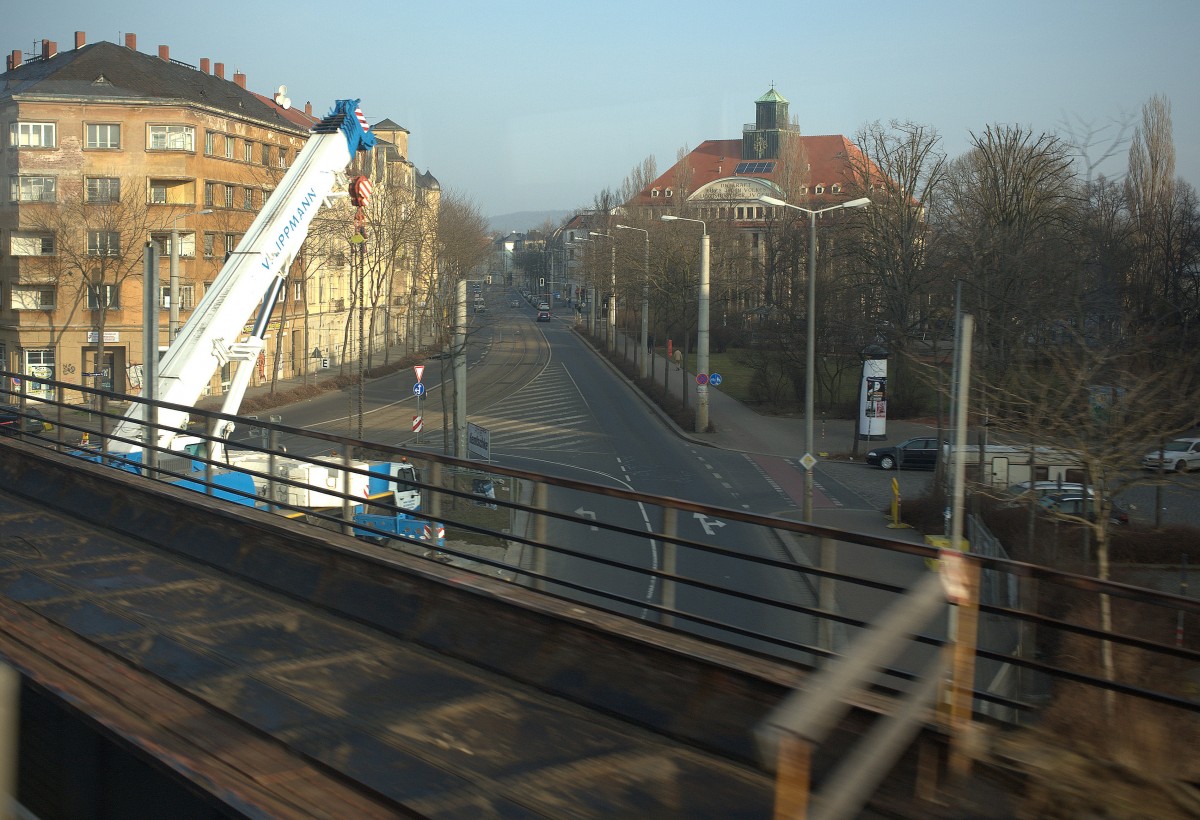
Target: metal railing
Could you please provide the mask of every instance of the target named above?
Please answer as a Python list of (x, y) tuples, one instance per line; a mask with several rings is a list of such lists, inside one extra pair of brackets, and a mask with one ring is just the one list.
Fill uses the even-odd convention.
[[(569, 479), (293, 427), (271, 420), (252, 420), (159, 402), (150, 405), (190, 412), (189, 434), (259, 456), (257, 469), (236, 469), (212, 444), (186, 457), (164, 449), (143, 460), (115, 454), (113, 431), (133, 397), (43, 378), (36, 398), (26, 377), (1, 370), (0, 403), (38, 410), (54, 429), (22, 433), (22, 441), (58, 450), (347, 533), (382, 539), (400, 549), (537, 589), (542, 593), (810, 668), (821, 668), (867, 629), (871, 621), (927, 574), (939, 551), (928, 546)], [(981, 601), (972, 701), (975, 716), (1018, 723), (1066, 686), (1196, 713), (1200, 703), (1188, 689), (1187, 673), (1200, 664), (1194, 642), (1176, 640), (1176, 624), (1186, 619), (1200, 628), (1200, 600), (991, 556), (971, 555), (969, 559), (1003, 588), (1019, 591)], [(345, 476), (372, 474), (362, 462), (407, 460), (418, 468), (419, 479), (401, 483), (421, 491), (422, 505), (414, 517), (446, 526), (444, 545), (355, 524), (352, 512), (368, 508), (367, 500), (328, 486), (321, 489), (341, 503), (316, 509), (287, 502), (279, 487), (306, 488), (306, 482), (282, 475), (275, 467), (282, 460), (343, 470)], [(869, 684), (872, 689), (892, 694), (907, 691), (920, 676), (930, 652), (946, 645), (945, 627), (933, 627), (913, 636), (913, 649), (892, 660)], [(229, 421), (257, 429), (257, 436), (225, 442), (216, 435)], [(688, 536), (680, 526), (690, 518), (726, 536), (723, 540)], [(368, 507), (387, 514), (404, 513), (386, 498), (371, 498)], [(1112, 606), (1112, 626), (1102, 629), (1095, 614), (1104, 599)], [(1101, 666), (1099, 646), (1123, 656), (1122, 662)], [(1154, 676), (1141, 675), (1139, 658), (1153, 659)], [(55, 396), (83, 396), (83, 404), (60, 401)], [(251, 479), (239, 485), (229, 479), (234, 474)]]

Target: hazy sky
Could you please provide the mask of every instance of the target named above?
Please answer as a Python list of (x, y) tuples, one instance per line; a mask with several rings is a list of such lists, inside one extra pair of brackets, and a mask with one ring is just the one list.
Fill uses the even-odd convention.
[[(971, 134), (994, 122), (1063, 133), (1068, 122), (1080, 133), (1112, 126), (1094, 141), (1097, 156), (1122, 119), (1133, 123), (1152, 94), (1165, 94), (1172, 106), (1178, 175), (1200, 187), (1200, 59), (1196, 52), (1200, 5), (1196, 0), (1046, 0), (814, 3), (797, 0), (761, 0), (755, 3), (608, 0), (597, 3), (543, 2), (491, 3), (455, 0), (195, 4), (140, 0), (56, 0), (19, 4), (6, 15), (0, 51), (36, 51), (44, 38), (70, 50), (77, 30), (89, 40), (123, 43), (125, 32), (136, 33), (139, 51), (156, 55), (158, 44), (169, 45), (172, 58), (196, 65), (205, 57), (247, 75), (249, 89), (268, 95), (282, 83), (297, 106), (309, 100), (322, 115), (337, 98), (358, 98), (370, 123), (389, 117), (410, 130), (410, 160), (492, 216), (515, 211), (585, 208), (603, 187), (616, 187), (635, 165), (653, 154), (661, 173), (674, 163), (678, 149), (710, 139), (735, 139), (754, 117), (754, 101), (774, 84), (805, 134), (854, 134), (869, 121), (909, 120), (936, 128), (952, 158), (967, 150)], [(1123, 173), (1126, 147), (1106, 172)]]

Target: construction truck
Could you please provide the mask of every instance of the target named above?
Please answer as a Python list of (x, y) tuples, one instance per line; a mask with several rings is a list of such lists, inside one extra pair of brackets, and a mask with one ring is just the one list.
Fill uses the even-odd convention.
[[(269, 319), (285, 289), (288, 271), (320, 207), (346, 185), (344, 172), (357, 151), (370, 151), (376, 142), (355, 100), (338, 100), (330, 114), (312, 127), (312, 134), (158, 364), (153, 382), (143, 387), (143, 396), (153, 386), (153, 398), (176, 406), (194, 407), (217, 368), (236, 362), (235, 372), (220, 412), (236, 416), (259, 355), (264, 352)], [(143, 444), (152, 436), (157, 444), (156, 460), (165, 466), (173, 454), (190, 466), (183, 471), (212, 473), (213, 495), (275, 510), (277, 505), (304, 509), (345, 508), (341, 493), (363, 501), (354, 506), (355, 516), (371, 516), (362, 523), (396, 535), (429, 540), (425, 534), (443, 530), (413, 516), (421, 507), (415, 467), (406, 461), (377, 464), (328, 457), (311, 462), (256, 450), (229, 451), (225, 444), (235, 428), (231, 422), (222, 425), (214, 442), (187, 433), (187, 412), (160, 406), (155, 427), (148, 423), (149, 404), (134, 402), (116, 427), (108, 452), (111, 462), (138, 473), (144, 461)], [(368, 512), (368, 502), (386, 500), (395, 510), (383, 515)], [(178, 484), (205, 492), (206, 485), (186, 478)], [(215, 470), (195, 459), (222, 465)], [(369, 475), (346, 470), (344, 466), (367, 471)], [(241, 338), (251, 317), (250, 331)]]

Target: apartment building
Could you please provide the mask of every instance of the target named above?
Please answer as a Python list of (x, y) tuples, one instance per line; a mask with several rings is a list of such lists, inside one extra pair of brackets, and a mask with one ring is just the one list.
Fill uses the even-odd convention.
[[(159, 250), (159, 348), (169, 345), (171, 329), (184, 322), (306, 141), (314, 117), (311, 105), (293, 107), (282, 86), (270, 97), (249, 91), (244, 73), (226, 78), (224, 64), (203, 57), (196, 66), (172, 59), (166, 45), (153, 54), (138, 52), (135, 34), (126, 35), (124, 45), (107, 42), (87, 43), (83, 32), (76, 32), (73, 50), (59, 51), (55, 42), (44, 39), (39, 55), (12, 51), (0, 81), (0, 163), (9, 184), (8, 196), (0, 201), (0, 365), (25, 376), (28, 393), (46, 392), (38, 379), (51, 378), (125, 393), (139, 390), (143, 345), (143, 266), (148, 242)], [(342, 329), (358, 324), (352, 311), (368, 312), (373, 330), (377, 313), (389, 317), (401, 306), (387, 300), (396, 289), (411, 297), (415, 272), (388, 269), (389, 282), (372, 288), (376, 300), (362, 299), (349, 251), (356, 231), (354, 210), (345, 202), (323, 214), (321, 226), (290, 269), (287, 293), (272, 318), (267, 350), (257, 364), (254, 382), (344, 364), (346, 358), (403, 339), (386, 320), (370, 338), (352, 337)], [(375, 178), (407, 183), (413, 200), (420, 176), (392, 143), (361, 170)], [(222, 393), (233, 370), (229, 365), (214, 374), (209, 392)], [(171, 310), (170, 268), (173, 251), (177, 259), (177, 305)]]

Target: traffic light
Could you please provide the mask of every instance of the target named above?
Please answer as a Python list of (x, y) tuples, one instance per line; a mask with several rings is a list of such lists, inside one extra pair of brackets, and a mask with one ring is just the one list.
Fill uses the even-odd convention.
[(539, 286), (544, 287), (545, 285), (545, 278), (540, 278), (539, 281)]

